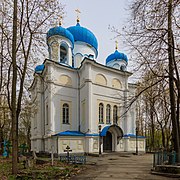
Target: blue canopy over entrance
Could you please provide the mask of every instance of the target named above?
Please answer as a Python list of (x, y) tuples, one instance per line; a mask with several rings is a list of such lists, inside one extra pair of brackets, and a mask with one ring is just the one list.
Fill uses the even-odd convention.
[(112, 129), (116, 131), (118, 137), (123, 137), (123, 132), (121, 128), (117, 125), (116, 126), (115, 124), (110, 126), (105, 126), (102, 130), (101, 132), (101, 136), (106, 136), (108, 130)]

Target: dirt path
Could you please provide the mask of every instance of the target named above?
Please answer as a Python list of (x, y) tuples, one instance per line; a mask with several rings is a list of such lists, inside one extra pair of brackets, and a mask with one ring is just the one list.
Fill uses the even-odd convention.
[[(149, 172), (151, 172), (152, 164), (152, 156), (151, 154), (139, 155), (138, 156), (134, 155), (121, 154), (115, 153), (117, 154), (109, 154), (105, 156), (101, 157), (88, 157), (88, 162), (87, 169), (76, 177), (70, 178), (73, 180), (107, 180), (105, 179), (114, 180), (164, 180), (179, 180), (176, 178), (170, 178), (161, 176), (153, 175)], [(89, 164), (94, 164), (92, 163), (96, 163), (96, 165), (91, 165)]]

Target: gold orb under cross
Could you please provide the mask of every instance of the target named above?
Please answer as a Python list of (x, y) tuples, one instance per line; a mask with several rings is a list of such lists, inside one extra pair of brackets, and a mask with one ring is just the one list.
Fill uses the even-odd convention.
[(79, 9), (74, 10), (76, 11), (77, 15), (77, 22), (81, 21), (80, 20), (79, 15), (81, 13)]

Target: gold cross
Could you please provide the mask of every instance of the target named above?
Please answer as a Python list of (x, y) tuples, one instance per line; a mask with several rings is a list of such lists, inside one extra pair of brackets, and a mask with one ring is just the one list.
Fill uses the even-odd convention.
[(76, 11), (77, 15), (77, 22), (81, 21), (80, 20), (79, 15), (81, 13), (79, 9), (74, 10)]
[(61, 27), (62, 23), (63, 16), (60, 16), (59, 19), (59, 27), (60, 25)]
[(118, 41), (117, 40), (115, 41), (116, 45), (116, 51), (118, 48)]

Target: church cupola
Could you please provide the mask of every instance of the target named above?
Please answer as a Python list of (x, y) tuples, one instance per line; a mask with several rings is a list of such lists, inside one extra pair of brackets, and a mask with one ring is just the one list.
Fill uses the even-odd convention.
[(51, 28), (47, 33), (47, 41), (49, 53), (49, 59), (50, 59), (57, 62), (71, 66), (72, 66), (72, 51), (74, 47), (74, 38), (72, 34), (66, 29), (61, 26), (61, 21), (58, 26)]
[(128, 59), (126, 55), (124, 53), (120, 53), (118, 50), (118, 43), (116, 40), (116, 48), (115, 52), (109, 55), (106, 59), (106, 66), (112, 67), (120, 70), (125, 71), (128, 63)]
[[(91, 31), (86, 28), (81, 26), (79, 22), (80, 21), (78, 15), (77, 18), (77, 22), (76, 26), (72, 26), (66, 29), (73, 35), (74, 39), (74, 47), (73, 51), (74, 57), (74, 65), (75, 67), (79, 67), (80, 66), (82, 61), (84, 58), (85, 57), (94, 57), (91, 59), (96, 59), (98, 55), (98, 42), (95, 36)], [(75, 10), (79, 13), (81, 12), (79, 10)]]

